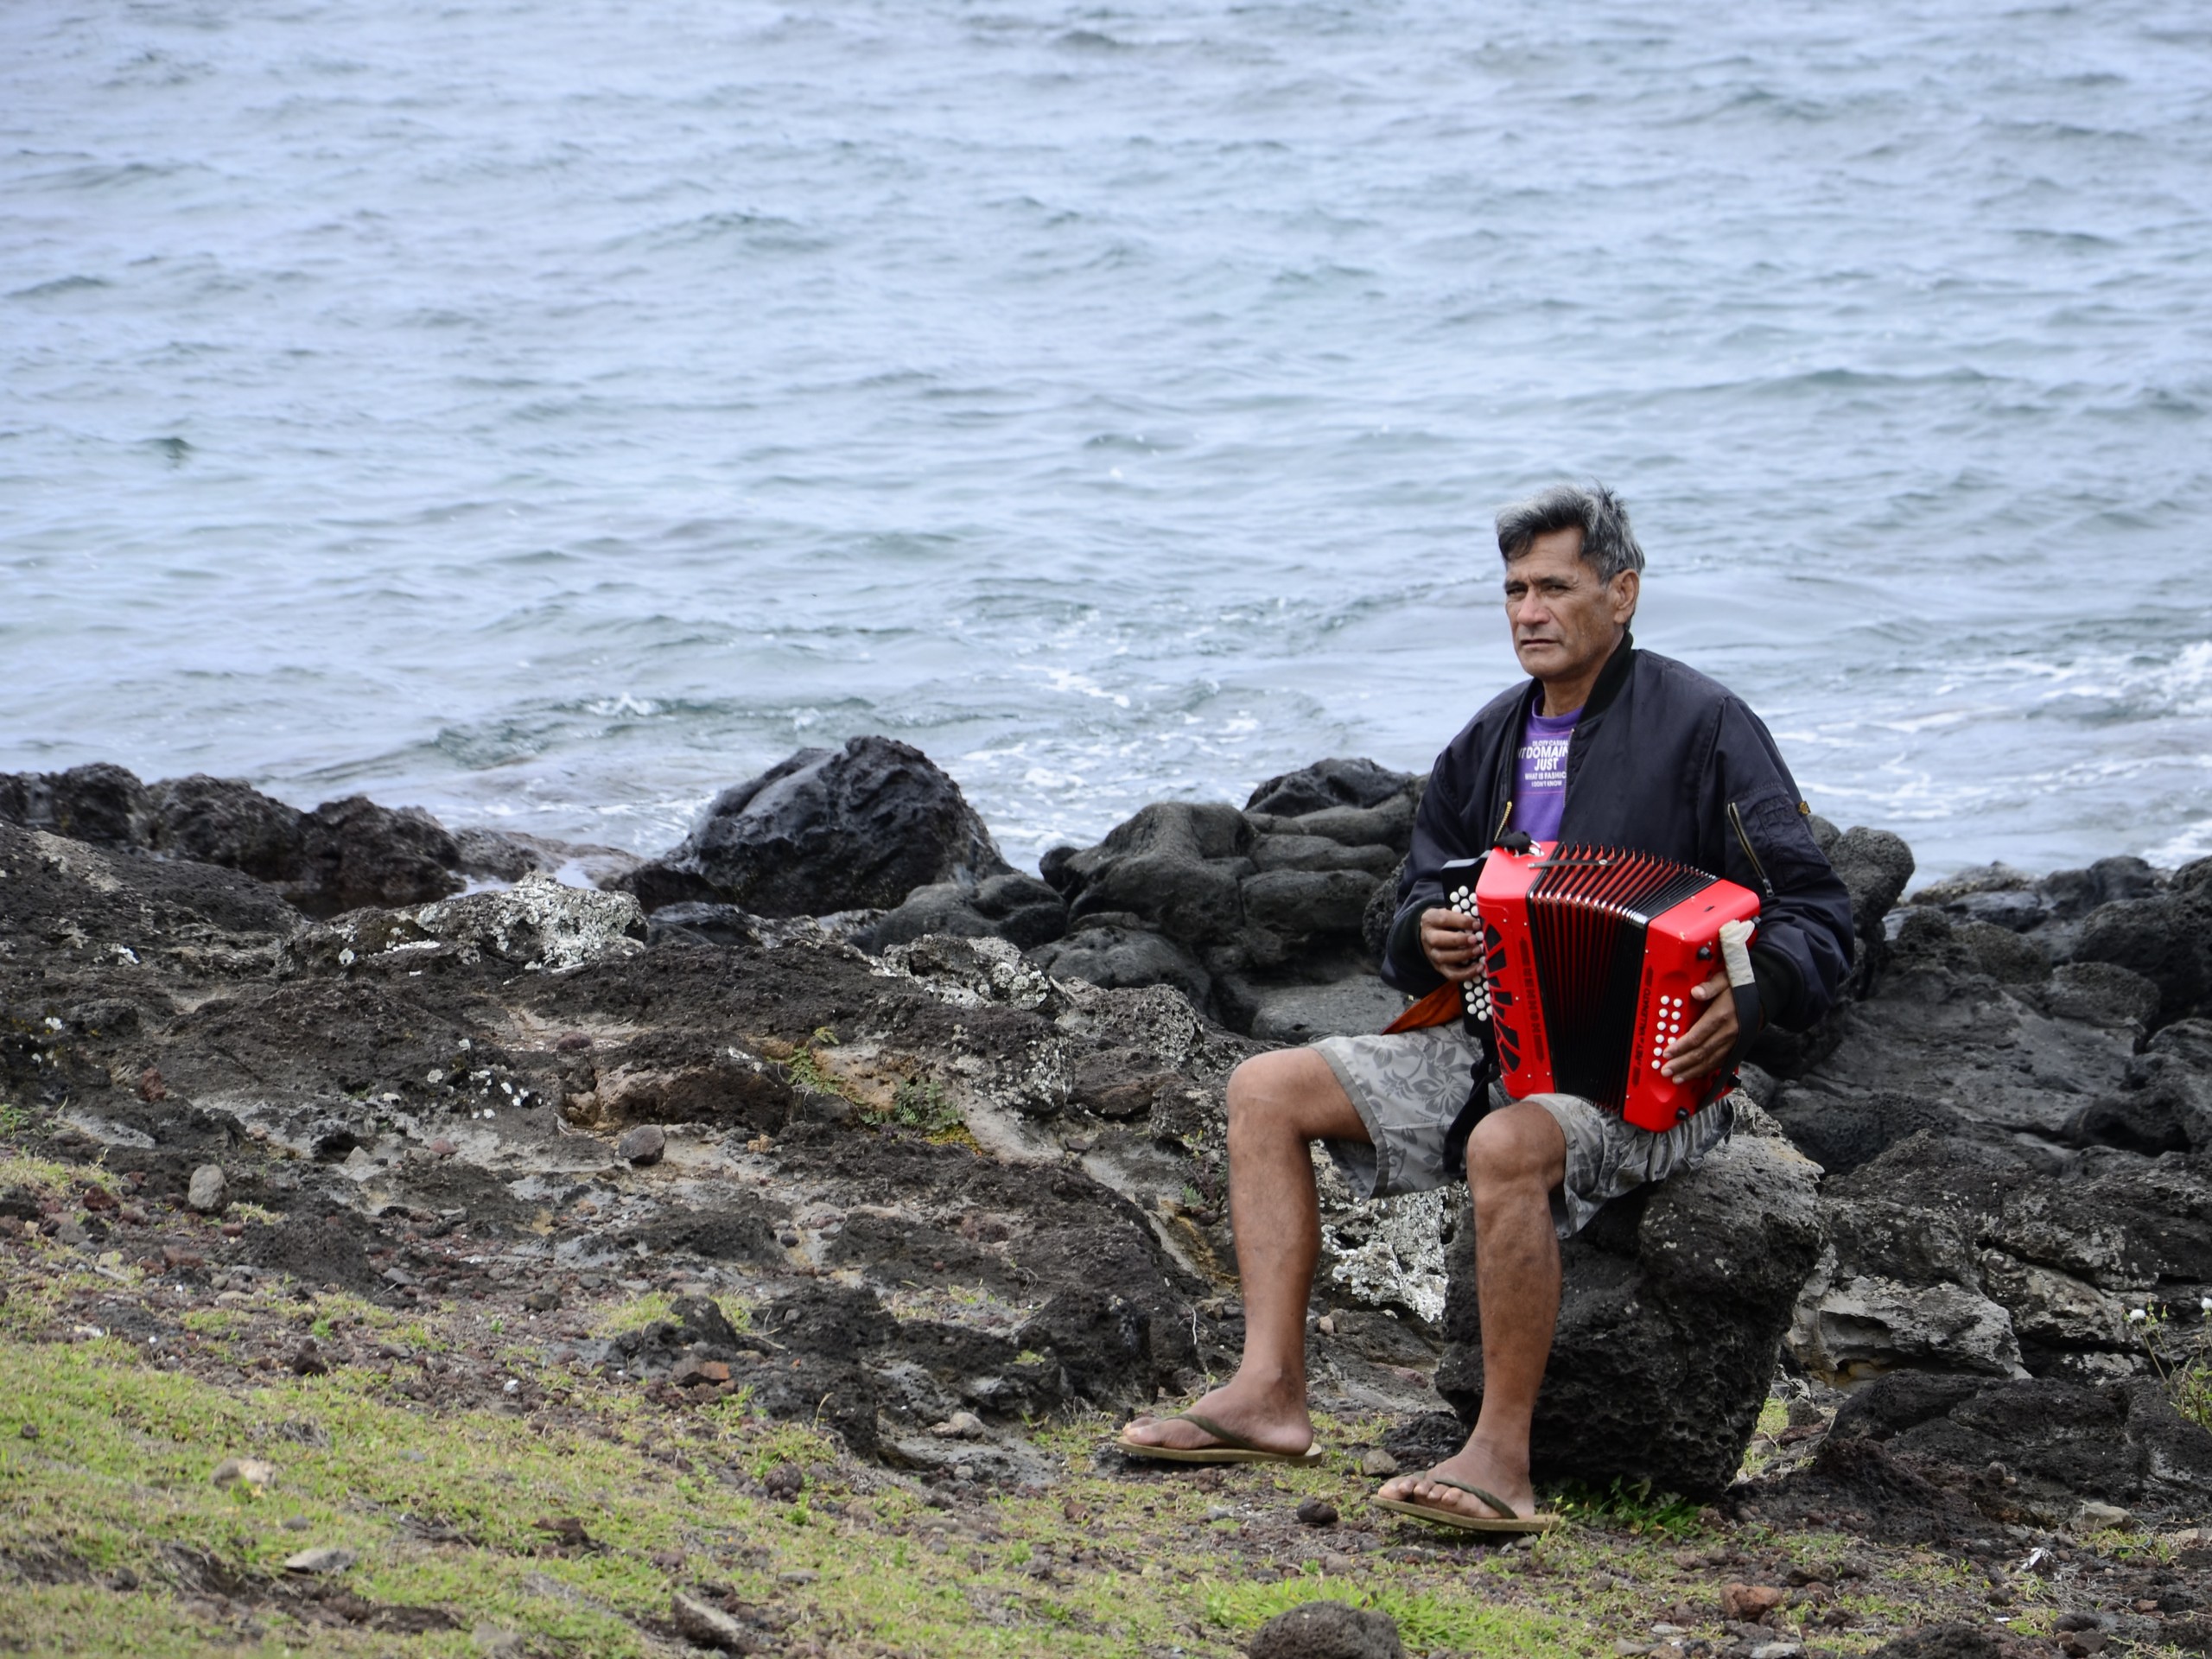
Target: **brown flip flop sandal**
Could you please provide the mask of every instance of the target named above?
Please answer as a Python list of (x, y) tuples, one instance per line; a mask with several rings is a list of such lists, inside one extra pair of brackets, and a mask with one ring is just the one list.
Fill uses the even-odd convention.
[(1562, 1524), (1560, 1516), (1541, 1514), (1522, 1516), (1496, 1495), (1477, 1486), (1432, 1472), (1419, 1478), (1429, 1484), (1446, 1486), (1468, 1493), (1499, 1513), (1496, 1517), (1472, 1516), (1446, 1508), (1402, 1499), (1377, 1497), (1371, 1500), (1376, 1507), (1440, 1525), (1473, 1532), (1524, 1535), (1548, 1533)]
[(1267, 1463), (1310, 1466), (1325, 1462), (1326, 1454), (1317, 1446), (1311, 1446), (1303, 1453), (1293, 1454), (1262, 1448), (1207, 1417), (1194, 1413), (1180, 1411), (1159, 1421), (1186, 1421), (1220, 1443), (1215, 1446), (1187, 1448), (1144, 1443), (1129, 1440), (1125, 1429), (1113, 1444), (1126, 1455), (1166, 1461), (1202, 1465), (1221, 1465)]

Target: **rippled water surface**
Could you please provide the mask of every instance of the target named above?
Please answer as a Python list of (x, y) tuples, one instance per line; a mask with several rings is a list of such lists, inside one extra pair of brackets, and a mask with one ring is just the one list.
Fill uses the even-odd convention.
[(1820, 4), (1664, 21), (1627, 5), (838, 3), (145, 3), (93, 9), (17, 0), (0, 29), (0, 769), (116, 759), (147, 775), (242, 774), (302, 804), (354, 790), (471, 820), (658, 849), (713, 790), (805, 745), (880, 729), (919, 744), (955, 773), (1019, 861), (1167, 794), (1224, 798), (1325, 753), (1416, 768), (1510, 674), (1486, 521), (1498, 502), (1560, 474), (1599, 474), (1628, 498), (1652, 563), (1639, 639), (1717, 674), (1764, 712), (1819, 810), (1905, 832), (1928, 872), (1995, 857), (2040, 868), (2127, 850), (2169, 861), (2212, 850), (2212, 27), (2200, 7)]

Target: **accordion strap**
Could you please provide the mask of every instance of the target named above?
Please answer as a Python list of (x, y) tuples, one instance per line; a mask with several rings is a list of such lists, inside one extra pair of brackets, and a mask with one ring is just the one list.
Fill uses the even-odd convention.
[(1475, 1126), (1492, 1109), (1491, 1085), (1499, 1076), (1495, 1058), (1485, 1045), (1474, 1071), (1469, 1096), (1454, 1118), (1446, 1135), (1442, 1154), (1444, 1167), (1452, 1179), (1466, 1179), (1466, 1147)]

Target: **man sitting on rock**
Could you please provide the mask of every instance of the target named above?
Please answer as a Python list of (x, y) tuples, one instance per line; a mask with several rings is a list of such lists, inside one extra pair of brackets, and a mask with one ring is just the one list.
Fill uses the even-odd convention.
[[(1323, 1141), (1360, 1198), (1439, 1188), (1464, 1167), (1471, 1189), (1484, 1374), (1479, 1419), (1464, 1449), (1428, 1473), (1394, 1478), (1377, 1501), (1445, 1523), (1484, 1530), (1536, 1530), (1529, 1438), (1560, 1300), (1560, 1240), (1573, 1236), (1606, 1201), (1694, 1164), (1728, 1131), (1733, 1105), (1720, 1101), (1662, 1135), (1643, 1131), (1579, 1096), (1546, 1093), (1516, 1101), (1472, 1089), (1483, 1052), (1464, 1020), (1392, 1034), (1336, 1038), (1255, 1057), (1237, 1068), (1227, 1089), (1230, 1189), (1248, 1333), (1236, 1376), (1180, 1414), (1135, 1421), (1119, 1440), (1128, 1453), (1180, 1461), (1313, 1460), (1303, 1337), (1320, 1229), (1309, 1142)], [(1761, 1022), (1802, 1029), (1827, 1008), (1851, 960), (1849, 897), (1813, 838), (1794, 783), (1763, 722), (1720, 684), (1631, 640), (1643, 557), (1619, 502), (1605, 488), (1558, 486), (1497, 515), (1507, 616), (1517, 658), (1533, 677), (1490, 702), (1438, 757), (1420, 806), (1382, 971), (1393, 986), (1415, 995), (1477, 975), (1477, 921), (1446, 906), (1440, 870), (1449, 861), (1483, 855), (1508, 828), (1535, 839), (1637, 849), (1732, 880), (1763, 896), (1753, 963)], [(1693, 993), (1703, 1011), (1666, 1052), (1665, 1074), (1686, 1080), (1715, 1073), (1736, 1047), (1738, 1010), (1719, 972)]]

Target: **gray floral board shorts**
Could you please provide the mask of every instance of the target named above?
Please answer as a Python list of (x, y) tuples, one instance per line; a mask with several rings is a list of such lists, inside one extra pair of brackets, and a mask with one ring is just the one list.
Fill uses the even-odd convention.
[[(1445, 1167), (1443, 1148), (1447, 1132), (1467, 1098), (1481, 1051), (1462, 1021), (1389, 1035), (1331, 1036), (1313, 1044), (1349, 1096), (1368, 1132), (1371, 1145), (1333, 1140), (1323, 1142), (1357, 1198), (1373, 1198), (1441, 1187), (1464, 1173)], [(1550, 1196), (1555, 1231), (1563, 1241), (1580, 1230), (1606, 1201), (1696, 1165), (1733, 1125), (1733, 1100), (1719, 1101), (1662, 1134), (1643, 1130), (1576, 1096), (1548, 1092), (1526, 1097), (1552, 1115), (1564, 1135), (1567, 1151), (1565, 1180)]]

